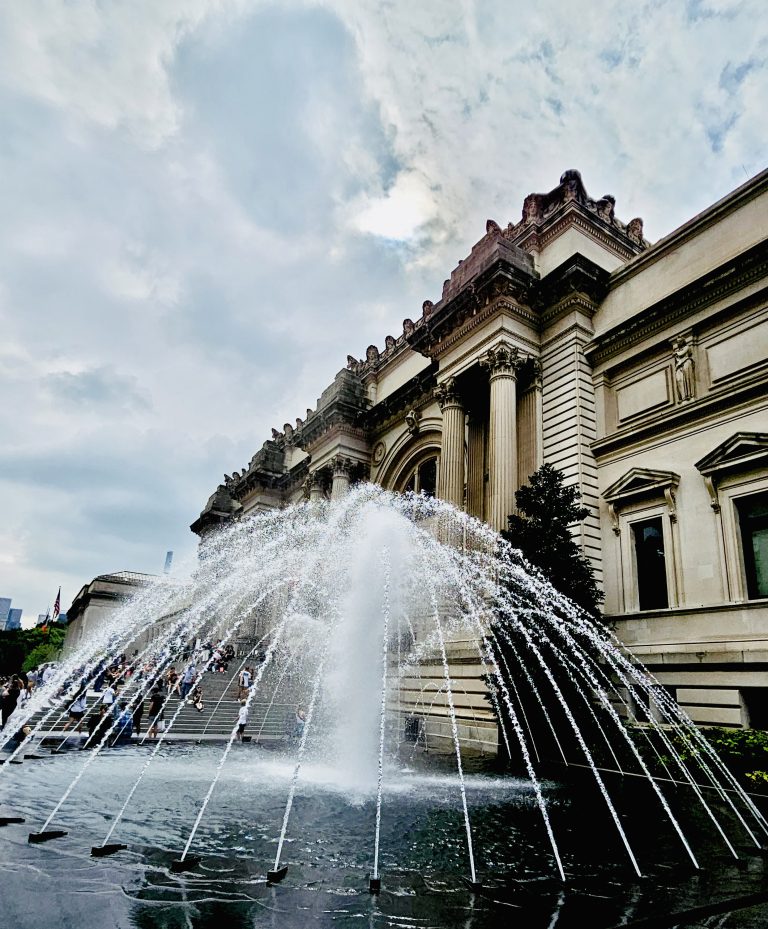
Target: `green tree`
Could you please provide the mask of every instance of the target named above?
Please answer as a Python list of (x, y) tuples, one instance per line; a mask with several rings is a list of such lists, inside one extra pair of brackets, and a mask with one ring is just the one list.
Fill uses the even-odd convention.
[(0, 632), (0, 676), (18, 672), (23, 669), (28, 670), (36, 665), (29, 663), (34, 653), (45, 656), (37, 658), (37, 663), (55, 659), (63, 644), (67, 628), (51, 624), (44, 632), (42, 627), (4, 631)]
[(563, 473), (550, 464), (543, 464), (529, 479), (529, 484), (522, 486), (516, 494), (516, 500), (520, 513), (509, 516), (508, 531), (502, 533), (503, 537), (515, 547), (520, 549), (527, 560), (539, 569), (555, 588), (594, 617), (598, 617), (604, 596), (595, 583), (591, 563), (582, 553), (570, 534), (569, 527), (585, 519), (590, 510), (580, 504), (577, 487), (563, 485)]

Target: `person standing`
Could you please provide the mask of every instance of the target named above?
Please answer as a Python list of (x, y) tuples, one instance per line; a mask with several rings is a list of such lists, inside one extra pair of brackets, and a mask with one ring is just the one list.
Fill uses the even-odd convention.
[(76, 732), (81, 731), (82, 721), (87, 709), (87, 686), (83, 686), (77, 694), (69, 709), (68, 718), (62, 730), (66, 731), (72, 723), (76, 723)]
[(193, 659), (187, 667), (182, 678), (181, 691), (181, 699), (186, 699), (191, 689), (197, 675), (196, 666)]
[(239, 682), (238, 699), (241, 700), (246, 699), (251, 685), (251, 678), (252, 672), (250, 667), (246, 666), (241, 672), (239, 678)]
[(236, 737), (238, 741), (242, 741), (248, 718), (248, 710), (246, 701), (241, 701), (241, 705), (238, 712), (237, 729)]
[(2, 696), (0, 706), (2, 713), (2, 722), (0, 728), (3, 728), (16, 708), (21, 688), (17, 677), (13, 676), (11, 680), (2, 691)]
[(115, 700), (116, 695), (116, 691), (111, 681), (110, 681), (104, 689), (101, 698), (101, 703), (106, 707), (107, 711), (110, 711)]
[(150, 726), (148, 732), (148, 737), (152, 739), (156, 738), (159, 731), (164, 730), (164, 705), (165, 699), (160, 685), (156, 685), (150, 695), (150, 705), (149, 709), (150, 721)]
[(142, 694), (137, 703), (133, 711), (132, 717), (133, 721), (133, 728), (138, 738), (141, 732), (141, 728), (144, 710), (144, 695)]

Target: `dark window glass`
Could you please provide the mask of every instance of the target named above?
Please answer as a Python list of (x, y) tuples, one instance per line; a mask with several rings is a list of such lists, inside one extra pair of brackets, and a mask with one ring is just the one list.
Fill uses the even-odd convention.
[(419, 474), (419, 479), (420, 489), (426, 496), (433, 497), (436, 495), (437, 471), (437, 458), (432, 458), (420, 465)]
[(741, 691), (741, 695), (745, 706), (747, 716), (746, 723), (749, 728), (758, 729), (768, 729), (768, 689), (764, 688), (748, 688)]
[(763, 492), (737, 502), (741, 533), (748, 599), (754, 599), (768, 597), (768, 493)]
[(661, 609), (669, 606), (662, 522), (661, 516), (650, 520), (632, 524), (637, 568), (637, 581), (640, 610)]
[(414, 492), (415, 488), (416, 472), (414, 471), (410, 476), (404, 488), (404, 493), (410, 492)]

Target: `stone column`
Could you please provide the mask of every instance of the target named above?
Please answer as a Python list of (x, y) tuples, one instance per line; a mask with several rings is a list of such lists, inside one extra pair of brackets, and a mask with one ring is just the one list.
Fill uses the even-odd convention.
[(484, 418), (475, 411), (470, 409), (468, 423), (467, 454), (467, 504), (466, 509), (469, 514), (482, 520), (484, 516), (484, 450), (485, 428)]
[(332, 474), (332, 484), (331, 499), (336, 500), (340, 499), (348, 493), (350, 486), (351, 474), (353, 463), (351, 459), (340, 455), (335, 457), (331, 460)]
[(322, 475), (319, 470), (310, 473), (307, 481), (309, 488), (309, 495), (310, 503), (321, 502), (324, 498), (324, 483)]
[(457, 391), (454, 377), (449, 377), (435, 388), (434, 394), (438, 401), (442, 413), (443, 423), (439, 483), (439, 497), (461, 509), (464, 503), (464, 430), (465, 412)]
[(519, 399), (518, 410), (518, 487), (527, 483), (529, 478), (543, 463), (542, 424), (542, 389), (541, 366), (537, 359), (529, 359), (525, 367), (530, 371), (531, 380)]
[(517, 488), (518, 468), (517, 437), (516, 370), (518, 351), (515, 347), (503, 341), (491, 349), (480, 361), (480, 365), (489, 371), (490, 389), (490, 406), (488, 451), (489, 465), (489, 498), (487, 510), (487, 522), (498, 531), (506, 529), (508, 517), (514, 510), (514, 494)]

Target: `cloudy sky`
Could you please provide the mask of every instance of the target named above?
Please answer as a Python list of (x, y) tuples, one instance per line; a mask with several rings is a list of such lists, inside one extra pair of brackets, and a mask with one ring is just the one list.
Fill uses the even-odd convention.
[(118, 569), (160, 572), (167, 549), (190, 556), (196, 539), (187, 529), (224, 473), (243, 466), (274, 427), (303, 414), (347, 358), (400, 331), (402, 318), (418, 316), (423, 299), (438, 299), (444, 277), (483, 233), (486, 218), (518, 221), (524, 195), (553, 188), (565, 168), (578, 167), (591, 195), (615, 194), (619, 218), (644, 217), (646, 236), (656, 240), (764, 167), (768, 45), (764, 0), (676, 0), (626, 3), (603, 0), (330, 0), (323, 2), (236, 0), (11, 0), (0, 7), (0, 591), (31, 617), (47, 608), (61, 584), (63, 608), (93, 575)]

